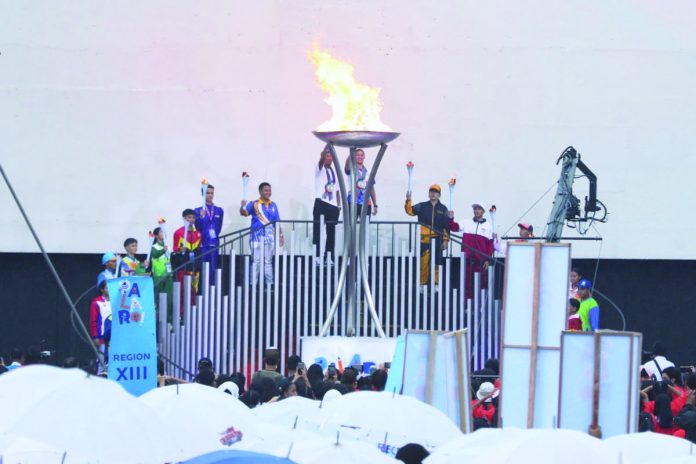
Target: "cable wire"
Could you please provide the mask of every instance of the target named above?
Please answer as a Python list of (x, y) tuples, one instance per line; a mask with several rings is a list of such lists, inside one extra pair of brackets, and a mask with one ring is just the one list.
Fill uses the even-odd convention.
[(507, 235), (509, 231), (513, 229), (524, 217), (527, 214), (555, 187), (559, 181), (554, 181), (551, 185), (532, 205), (516, 220), (513, 223), (503, 234), (503, 236)]

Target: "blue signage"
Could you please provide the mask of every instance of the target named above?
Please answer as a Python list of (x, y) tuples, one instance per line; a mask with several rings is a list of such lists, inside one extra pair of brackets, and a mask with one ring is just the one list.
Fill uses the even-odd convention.
[(156, 321), (152, 278), (148, 276), (133, 276), (107, 280), (112, 312), (112, 325), (108, 364), (108, 378), (117, 381), (131, 394), (139, 396), (156, 387), (157, 381), (157, 364)]

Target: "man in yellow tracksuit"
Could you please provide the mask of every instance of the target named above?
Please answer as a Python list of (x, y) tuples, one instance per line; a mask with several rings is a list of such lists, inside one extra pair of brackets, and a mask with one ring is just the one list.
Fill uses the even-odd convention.
[(426, 285), (429, 281), (431, 240), (435, 240), (435, 284), (439, 283), (439, 274), (437, 266), (442, 263), (442, 250), (446, 249), (449, 240), (448, 221), (448, 208), (439, 201), (441, 193), (441, 187), (436, 184), (430, 186), (428, 194), (429, 199), (428, 201), (412, 205), (410, 192), (407, 192), (405, 206), (405, 210), (408, 215), (417, 217), (418, 221), (421, 225), (420, 232), (421, 243), (420, 248), (421, 255), (420, 270), (420, 285)]

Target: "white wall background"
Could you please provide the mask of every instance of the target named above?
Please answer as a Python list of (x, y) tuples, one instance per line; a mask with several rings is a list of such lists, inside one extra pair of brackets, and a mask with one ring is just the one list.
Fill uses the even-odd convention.
[[(415, 163), (415, 190), (423, 194), (432, 181), (445, 185), (451, 174), (459, 179), (452, 206), (466, 216), (474, 199), (498, 205), (498, 231), (502, 233), (559, 177), (555, 159), (567, 145), (574, 145), (599, 177), (599, 195), (611, 211), (610, 222), (597, 228), (604, 238), (603, 258), (696, 258), (696, 225), (690, 207), (694, 204), (696, 31), (692, 26), (696, 5), (690, 1), (436, 1), (232, 1), (152, 0), (41, 2), (5, 0), (0, 5), (0, 157), (48, 249), (55, 252), (98, 252), (120, 248), (125, 236), (145, 237), (160, 213), (176, 226), (183, 207), (199, 205), (198, 182), (205, 175), (217, 186), (217, 202), (227, 210), (225, 229), (229, 231), (247, 224), (236, 213), (241, 193), (241, 171), (250, 171), (252, 185), (269, 180), (284, 218), (310, 218), (312, 202), (312, 170), (322, 146), (309, 132), (330, 115), (306, 55), (313, 40), (354, 63), (358, 80), (382, 88), (384, 122), (404, 134), (391, 145), (381, 169), (378, 190), (381, 219), (407, 220), (402, 208), (408, 159)], [(34, 245), (5, 187), (0, 185), (0, 251), (36, 251)], [(551, 194), (524, 218), (541, 230), (551, 208)], [(597, 243), (575, 246), (574, 256), (597, 257)]]

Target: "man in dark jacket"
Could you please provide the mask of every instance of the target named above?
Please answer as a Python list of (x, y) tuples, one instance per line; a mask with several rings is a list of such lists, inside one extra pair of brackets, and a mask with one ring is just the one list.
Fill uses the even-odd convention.
[(446, 249), (449, 240), (448, 215), (448, 208), (439, 201), (442, 189), (439, 185), (435, 184), (430, 186), (428, 194), (428, 201), (412, 205), (410, 192), (407, 192), (405, 210), (408, 215), (417, 217), (420, 224), (420, 251), (421, 255), (420, 272), (420, 285), (426, 285), (429, 281), (431, 240), (435, 240), (435, 284), (439, 283), (439, 274), (437, 266), (442, 264), (442, 251)]

